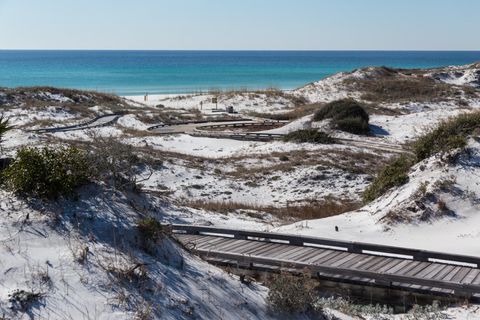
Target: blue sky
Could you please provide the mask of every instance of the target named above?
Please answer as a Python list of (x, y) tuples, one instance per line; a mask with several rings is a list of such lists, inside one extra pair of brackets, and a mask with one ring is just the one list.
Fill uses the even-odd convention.
[(480, 50), (480, 18), (480, 0), (474, 0), (0, 0), (0, 49), (226, 49), (346, 50)]

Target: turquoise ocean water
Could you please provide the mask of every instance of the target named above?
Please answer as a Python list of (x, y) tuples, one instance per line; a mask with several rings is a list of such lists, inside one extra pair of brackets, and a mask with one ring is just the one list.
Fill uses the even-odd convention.
[(275, 87), (283, 89), (292, 89), (341, 71), (348, 71), (365, 66), (386, 66), (408, 68), (421, 68), (464, 64), (480, 61), (480, 52), (467, 52), (349, 51), (4, 51), (0, 51), (0, 86), (5, 87), (30, 86), (44, 85), (82, 89), (89, 89), (125, 95), (134, 95), (162, 93), (180, 93), (214, 89), (237, 89), (241, 88), (256, 89)]

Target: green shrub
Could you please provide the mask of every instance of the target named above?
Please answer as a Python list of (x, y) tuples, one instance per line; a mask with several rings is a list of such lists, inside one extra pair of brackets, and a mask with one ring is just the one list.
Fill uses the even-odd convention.
[(338, 100), (327, 104), (318, 110), (314, 115), (313, 120), (316, 121), (320, 121), (328, 119), (332, 119), (332, 125), (339, 130), (355, 134), (367, 134), (369, 131), (369, 116), (362, 105), (354, 100), (350, 99), (345, 99), (343, 100)]
[(301, 130), (295, 131), (284, 136), (284, 141), (288, 142), (292, 142), (303, 143), (305, 142), (323, 144), (330, 144), (335, 143), (335, 139), (331, 137), (327, 134), (319, 131), (315, 129), (305, 129)]
[(2, 139), (6, 132), (12, 129), (12, 128), (9, 124), (9, 120), (7, 119), (2, 115), (0, 115), (0, 144), (2, 141)]
[(161, 239), (164, 233), (163, 227), (158, 220), (152, 217), (148, 217), (140, 220), (137, 224), (137, 229), (139, 237), (140, 244), (144, 250), (148, 252), (153, 253), (155, 249), (154, 246), (157, 241)]
[(480, 112), (471, 113), (463, 114), (449, 120), (443, 122), (436, 128), (418, 139), (413, 145), (414, 151), (418, 162), (440, 152), (447, 152), (454, 149), (464, 147), (467, 142), (467, 137), (480, 128)]
[(33, 148), (23, 148), (19, 150), (13, 162), (2, 174), (6, 187), (17, 194), (50, 199), (54, 199), (60, 196), (69, 196), (73, 194), (76, 188), (88, 182), (91, 178), (89, 162), (86, 154), (82, 151), (73, 147), (56, 149), (50, 148), (39, 149)]
[(369, 127), (368, 122), (359, 117), (348, 117), (350, 118), (341, 119), (336, 121), (336, 127), (340, 130), (346, 132), (348, 132), (354, 134), (365, 134), (369, 132)]
[(359, 117), (363, 119), (368, 121), (369, 117), (361, 104), (356, 101), (352, 99), (343, 99), (328, 103), (317, 111), (314, 116), (314, 120), (318, 121), (335, 118), (336, 119), (342, 119), (352, 117)]
[(382, 195), (391, 188), (402, 185), (408, 182), (408, 174), (409, 170), (414, 163), (411, 159), (406, 156), (401, 156), (393, 161), (384, 168), (378, 175), (374, 180), (371, 185), (367, 188), (363, 195), (364, 202), (370, 202), (374, 200)]

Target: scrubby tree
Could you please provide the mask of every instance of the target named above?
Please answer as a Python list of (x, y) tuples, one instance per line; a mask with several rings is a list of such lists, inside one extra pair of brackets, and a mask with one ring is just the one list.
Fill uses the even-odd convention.
[(269, 305), (274, 311), (282, 313), (301, 313), (305, 312), (312, 307), (316, 299), (317, 295), (315, 288), (315, 284), (307, 275), (297, 276), (286, 274), (281, 274), (274, 277), (273, 281), (269, 284), (269, 292), (267, 297), (267, 301)]
[(0, 147), (1, 149), (1, 144), (3, 140), (4, 134), (13, 128), (9, 125), (9, 119), (5, 118), (4, 115), (0, 115)]
[(107, 137), (93, 136), (92, 139), (94, 141), (88, 148), (90, 154), (89, 159), (91, 165), (96, 171), (96, 176), (114, 189), (134, 189), (138, 188), (140, 183), (148, 179), (154, 171), (150, 171), (146, 176), (139, 177), (143, 170), (142, 162), (139, 156), (134, 152), (134, 148), (130, 145), (121, 142), (117, 139), (113, 137)]

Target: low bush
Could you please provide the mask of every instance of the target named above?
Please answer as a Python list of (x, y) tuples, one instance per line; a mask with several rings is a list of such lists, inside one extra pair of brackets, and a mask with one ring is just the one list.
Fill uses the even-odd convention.
[(331, 102), (319, 109), (314, 115), (313, 120), (316, 121), (323, 121), (321, 120), (331, 119), (333, 125), (336, 129), (355, 134), (367, 134), (369, 131), (369, 116), (362, 105), (356, 101), (351, 99), (344, 99)]
[(86, 153), (74, 147), (67, 148), (46, 148), (42, 149), (32, 148), (23, 148), (19, 150), (13, 162), (2, 173), (5, 186), (10, 190), (20, 195), (31, 196), (50, 199), (55, 199), (61, 196), (72, 196), (76, 188), (88, 182), (91, 177), (91, 171)]
[(418, 139), (413, 145), (414, 150), (417, 160), (420, 161), (440, 152), (447, 152), (454, 149), (464, 147), (467, 142), (467, 137), (480, 128), (480, 112), (474, 112), (460, 115), (456, 117), (443, 122), (433, 130)]
[(335, 143), (335, 139), (331, 137), (327, 134), (319, 131), (315, 129), (304, 129), (302, 130), (294, 131), (284, 136), (284, 141), (289, 142), (293, 142), (302, 143), (306, 142), (311, 143), (326, 144), (330, 144)]
[(382, 195), (391, 188), (402, 185), (408, 182), (408, 174), (409, 170), (414, 163), (411, 158), (409, 158), (406, 156), (401, 156), (390, 163), (380, 172), (369, 187), (364, 191), (363, 198), (364, 202), (370, 202)]
[(12, 292), (8, 294), (8, 300), (12, 305), (11, 309), (18, 311), (25, 311), (29, 309), (32, 305), (36, 303), (45, 296), (45, 294), (37, 292), (23, 290), (21, 289), (17, 289)]
[(11, 127), (9, 124), (9, 120), (7, 119), (2, 115), (0, 115), (0, 141), (5, 133), (11, 129)]
[(341, 119), (336, 121), (336, 126), (339, 130), (350, 133), (359, 135), (368, 133), (369, 131), (369, 126), (368, 121), (366, 121), (360, 117), (348, 117), (350, 118)]
[(309, 277), (305, 276), (299, 276), (301, 277), (285, 274), (280, 274), (274, 278), (272, 282), (269, 286), (269, 292), (267, 297), (267, 301), (269, 305), (274, 311), (284, 313), (302, 313), (308, 311), (313, 305), (316, 299), (315, 285)]
[(155, 245), (162, 237), (165, 233), (164, 228), (159, 221), (152, 217), (148, 217), (138, 221), (137, 226), (137, 230), (139, 235), (139, 239), (141, 247), (148, 253), (153, 254), (155, 251)]

